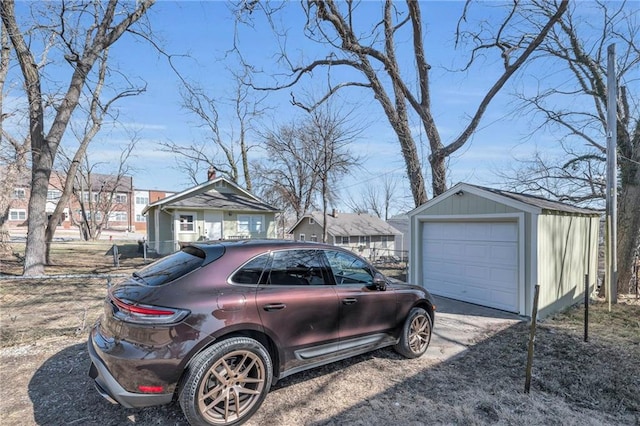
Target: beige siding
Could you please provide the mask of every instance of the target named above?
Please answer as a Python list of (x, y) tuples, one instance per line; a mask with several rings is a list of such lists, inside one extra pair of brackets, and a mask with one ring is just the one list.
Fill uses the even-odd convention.
[[(168, 254), (177, 250), (178, 248), (173, 236), (173, 216), (165, 212), (161, 211), (159, 213), (159, 221), (158, 248), (158, 254)], [(155, 228), (150, 228), (150, 232), (153, 233)], [(153, 211), (158, 210), (157, 206)], [(151, 216), (151, 211), (148, 215)]]
[[(275, 213), (269, 212), (262, 213), (255, 211), (249, 211), (245, 212), (224, 212), (223, 217), (223, 238), (226, 239), (249, 238), (263, 239), (264, 238), (276, 238), (276, 228)], [(264, 217), (264, 232), (254, 235), (240, 235), (238, 228), (238, 215), (259, 215)]]
[(513, 213), (521, 212), (519, 210), (511, 207), (467, 192), (461, 196), (451, 196), (443, 200), (437, 204), (420, 213), (420, 216), (453, 215), (486, 214)]
[(573, 216), (547, 213), (539, 216), (538, 225), (538, 244), (537, 255), (538, 263), (537, 280), (540, 287), (540, 293), (538, 306), (541, 317), (582, 300), (584, 296), (584, 284), (585, 274), (590, 273), (590, 285), (592, 291), (596, 278), (598, 231), (599, 217)]
[[(311, 241), (311, 237), (315, 234), (318, 242), (322, 242), (323, 234), (323, 229), (315, 220), (313, 224), (309, 223), (309, 218), (305, 217), (295, 229), (293, 235), (294, 240), (300, 240), (300, 234), (305, 234), (305, 241)], [(334, 244), (332, 236), (328, 236), (329, 241), (326, 241), (330, 244)]]

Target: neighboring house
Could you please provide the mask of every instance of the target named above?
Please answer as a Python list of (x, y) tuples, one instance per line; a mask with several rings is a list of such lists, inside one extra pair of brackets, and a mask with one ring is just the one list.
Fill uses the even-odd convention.
[(597, 281), (598, 239), (600, 212), (576, 207), (538, 197), (467, 184), (460, 183), (409, 213), (412, 245), (410, 253), (409, 281), (421, 285), (434, 294), (516, 313), (526, 316), (532, 316), (535, 286), (540, 285), (538, 305), (539, 317), (543, 317), (584, 299), (585, 275), (589, 277), (589, 294), (594, 290)]
[[(382, 256), (399, 256), (396, 246), (396, 238), (402, 234), (383, 220), (377, 217), (362, 213), (344, 213), (333, 210), (331, 214), (327, 214), (327, 230), (328, 236), (327, 243), (347, 248), (373, 261), (377, 260)], [(295, 240), (300, 240), (321, 242), (323, 234), (323, 214), (319, 212), (312, 212), (303, 216), (287, 233), (292, 234)]]
[[(82, 222), (82, 218), (79, 201), (84, 199), (85, 205), (90, 202), (95, 203), (107, 203), (106, 198), (112, 197), (109, 207), (109, 213), (108, 228), (119, 230), (133, 230), (133, 179), (129, 176), (123, 176), (118, 183), (115, 176), (102, 174), (91, 174), (91, 188), (75, 183), (74, 192), (63, 212), (63, 217), (59, 225), (65, 228), (70, 228), (72, 224), (71, 215), (76, 222)], [(25, 226), (28, 216), (28, 204), (31, 193), (30, 188), (30, 170), (26, 170), (23, 175), (18, 177), (9, 206), (9, 214), (7, 225), (9, 229)], [(62, 172), (53, 171), (50, 177), (46, 205), (46, 212), (49, 217), (54, 211), (61, 196), (66, 177)]]
[(166, 254), (176, 251), (182, 244), (196, 241), (228, 239), (265, 238), (276, 238), (275, 214), (280, 211), (223, 177), (216, 178), (215, 173), (211, 173), (207, 182), (151, 203), (141, 211), (147, 218), (147, 235), (149, 247), (161, 254)]
[(170, 196), (176, 193), (174, 192), (152, 190), (136, 189), (134, 192), (135, 201), (134, 206), (135, 213), (134, 222), (134, 227), (136, 232), (146, 233), (147, 227), (147, 219), (143, 212), (143, 211), (149, 204)]

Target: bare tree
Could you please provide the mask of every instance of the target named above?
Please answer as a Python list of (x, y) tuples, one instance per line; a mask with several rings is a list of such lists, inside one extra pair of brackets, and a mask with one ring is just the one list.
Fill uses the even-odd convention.
[[(425, 50), (421, 6), (429, 3), (407, 0), (404, 8), (398, 3), (388, 0), (382, 5), (382, 15), (365, 30), (359, 12), (360, 2), (345, 2), (310, 0), (302, 3), (306, 14), (305, 34), (311, 40), (328, 49), (317, 59), (299, 64), (286, 53), (286, 31), (277, 32), (281, 40), (281, 63), (289, 67), (289, 78), (274, 85), (265, 85), (259, 88), (266, 90), (292, 88), (306, 76), (326, 70), (327, 76), (326, 94), (315, 104), (306, 104), (299, 101), (292, 95), (292, 102), (310, 111), (337, 93), (347, 88), (360, 88), (370, 90), (382, 108), (397, 136), (405, 163), (415, 205), (419, 206), (427, 201), (427, 196), (420, 157), (409, 123), (413, 115), (420, 122), (429, 141), (433, 194), (438, 195), (446, 190), (446, 159), (466, 144), (476, 130), (488, 106), (506, 83), (534, 52), (567, 8), (568, 0), (562, 0), (560, 4), (550, 3), (555, 12), (548, 16), (536, 16), (542, 21), (542, 25), (514, 19), (522, 3), (514, 1), (501, 21), (492, 27), (486, 20), (477, 25), (474, 21), (471, 32), (461, 30), (469, 14), (471, 2), (466, 2), (457, 33), (461, 43), (467, 41), (473, 45), (470, 59), (465, 69), (469, 70), (479, 57), (493, 55), (504, 62), (504, 70), (496, 76), (469, 120), (457, 137), (447, 145), (442, 139), (432, 110), (430, 68)], [(239, 9), (246, 12), (243, 19), (250, 19), (248, 13), (260, 8), (271, 18), (281, 9), (279, 4), (273, 11), (268, 4), (244, 1)], [(414, 63), (408, 67), (401, 67), (397, 52), (400, 45), (399, 40), (412, 40), (411, 53)], [(361, 79), (334, 80), (340, 71), (350, 70), (339, 75), (359, 75)], [(411, 86), (414, 81), (419, 82), (415, 90)], [(270, 19), (270, 25), (275, 26), (276, 19)]]
[(309, 164), (315, 164), (320, 161), (318, 149), (312, 145), (310, 139), (301, 137), (299, 125), (294, 122), (288, 125), (282, 125), (274, 131), (269, 131), (262, 135), (265, 154), (264, 160), (253, 162), (254, 174), (260, 184), (261, 196), (284, 211), (292, 211), (297, 222), (305, 213), (311, 210), (318, 187), (318, 177), (313, 171)]
[[(531, 68), (559, 64), (567, 72), (548, 78), (539, 76), (537, 93), (519, 93), (523, 110), (518, 112), (536, 116), (537, 128), (546, 127), (554, 131), (564, 154), (560, 157), (548, 158), (540, 154), (533, 160), (527, 162), (508, 179), (513, 187), (576, 203), (601, 206), (605, 195), (605, 178), (607, 111), (607, 46), (615, 42), (619, 48), (616, 79), (619, 85), (617, 112), (617, 151), (619, 170), (618, 225), (618, 292), (627, 292), (632, 270), (634, 253), (640, 243), (640, 32), (638, 8), (623, 3), (593, 2), (589, 4), (588, 19), (583, 15), (586, 5), (574, 5), (559, 21), (539, 49), (544, 53), (530, 64)], [(533, 1), (527, 13), (552, 13), (552, 8), (547, 1)], [(558, 81), (565, 82), (560, 87)]]
[[(207, 170), (211, 167), (235, 182), (240, 184), (243, 179), (245, 188), (251, 192), (252, 182), (249, 164), (249, 151), (252, 146), (249, 140), (253, 127), (253, 121), (262, 114), (264, 110), (260, 107), (261, 99), (253, 99), (247, 86), (242, 84), (243, 74), (234, 76), (235, 85), (233, 94), (230, 99), (221, 100), (211, 97), (206, 90), (182, 80), (183, 84), (182, 96), (184, 108), (196, 116), (199, 120), (198, 126), (206, 131), (204, 139), (187, 146), (170, 141), (160, 143), (164, 151), (176, 154), (176, 161), (180, 170), (185, 170), (194, 183), (200, 183), (205, 175), (202, 170)], [(230, 106), (232, 111), (232, 118), (220, 119), (220, 109), (225, 106)], [(219, 153), (223, 159), (219, 160)]]
[(14, 195), (14, 190), (19, 179), (25, 172), (27, 165), (27, 159), (30, 148), (30, 138), (14, 135), (5, 130), (4, 119), (12, 115), (17, 111), (4, 111), (5, 86), (11, 59), (11, 46), (7, 32), (2, 23), (0, 35), (0, 170), (2, 170), (3, 181), (0, 185), (0, 253), (11, 253), (11, 248), (9, 244), (10, 238), (6, 223), (9, 217), (11, 200)]
[(384, 175), (378, 182), (367, 184), (357, 198), (346, 199), (346, 206), (356, 213), (366, 213), (374, 215), (386, 221), (392, 216), (392, 212), (397, 212), (405, 206), (403, 200), (399, 199), (397, 190), (398, 184), (397, 180), (389, 175)]
[(28, 214), (28, 231), (25, 255), (24, 276), (43, 275), (46, 261), (45, 229), (47, 222), (45, 206), (49, 181), (58, 149), (72, 114), (79, 102), (83, 88), (94, 65), (102, 52), (114, 43), (147, 12), (156, 0), (141, 0), (134, 3), (120, 3), (116, 0), (110, 0), (106, 3), (95, 1), (72, 3), (63, 2), (59, 5), (42, 3), (47, 7), (56, 8), (50, 16), (58, 17), (59, 21), (48, 28), (56, 39), (59, 47), (65, 51), (64, 57), (73, 69), (68, 86), (61, 101), (55, 105), (56, 111), (48, 130), (45, 134), (45, 114), (40, 74), (30, 45), (26, 41), (15, 17), (15, 1), (9, 0), (0, 3), (0, 13), (4, 26), (8, 32), (13, 48), (16, 53), (25, 82), (29, 107), (32, 174)]
[[(73, 207), (76, 202), (79, 207), (79, 212), (74, 212), (70, 207), (69, 211), (71, 223), (79, 229), (81, 238), (86, 241), (99, 239), (102, 231), (109, 226), (109, 221), (112, 216), (125, 211), (128, 218), (131, 213), (126, 202), (124, 208), (117, 200), (119, 194), (125, 193), (131, 196), (133, 192), (132, 178), (128, 176), (129, 170), (127, 162), (138, 140), (134, 139), (121, 151), (117, 170), (108, 174), (101, 174), (94, 171), (101, 163), (91, 163), (89, 155), (85, 154), (77, 168), (72, 182), (73, 196), (65, 206)], [(59, 201), (58, 206), (64, 205)], [(67, 179), (70, 174), (66, 173)]]
[[(80, 142), (66, 168), (65, 175), (61, 180), (65, 182), (53, 213), (49, 217), (45, 234), (47, 246), (46, 261), (50, 265), (50, 244), (53, 239), (57, 225), (61, 222), (64, 210), (68, 205), (75, 188), (74, 184), (81, 169), (80, 165), (83, 160), (87, 162), (86, 154), (90, 143), (101, 129), (105, 117), (114, 103), (121, 98), (138, 95), (146, 89), (130, 87), (117, 93), (114, 97), (105, 102), (101, 101), (102, 94), (108, 69), (108, 60), (109, 49), (107, 48), (101, 54), (99, 60), (99, 68), (96, 85), (92, 91), (86, 123), (79, 135), (77, 135)], [(128, 158), (136, 142), (132, 142), (125, 151), (126, 155), (124, 161)], [(89, 239), (93, 234), (97, 236), (101, 233), (92, 231), (83, 235)], [(122, 179), (119, 174), (117, 180)]]
[(357, 139), (363, 129), (349, 122), (350, 113), (345, 114), (338, 108), (333, 108), (330, 103), (324, 103), (319, 107), (313, 109), (307, 122), (303, 124), (301, 136), (312, 148), (320, 152), (317, 162), (307, 164), (319, 181), (323, 216), (323, 242), (327, 243), (328, 233), (327, 225), (328, 221), (328, 205), (337, 190), (339, 179), (354, 171), (355, 167), (359, 166), (360, 158), (349, 150), (349, 145)]
[[(268, 132), (263, 136), (264, 140), (265, 158), (260, 162), (254, 163), (255, 175), (260, 181), (265, 198), (285, 211), (293, 211), (296, 221), (317, 205), (321, 206), (326, 221), (328, 205), (337, 193), (340, 179), (354, 170), (359, 164), (359, 157), (349, 151), (349, 146), (358, 136), (362, 129), (350, 120), (350, 114), (345, 113), (338, 108), (332, 108), (329, 103), (315, 110), (305, 118), (280, 127), (276, 131)], [(326, 231), (322, 240), (326, 241)]]

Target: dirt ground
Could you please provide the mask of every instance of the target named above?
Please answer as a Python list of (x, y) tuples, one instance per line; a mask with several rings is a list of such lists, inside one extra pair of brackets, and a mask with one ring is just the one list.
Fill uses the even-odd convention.
[[(446, 424), (483, 425), (640, 425), (640, 301), (628, 296), (609, 311), (607, 304), (594, 300), (590, 306), (589, 342), (583, 342), (583, 310), (576, 308), (539, 323), (537, 329), (531, 393), (523, 393), (529, 326), (526, 321), (487, 326), (461, 339), (464, 349), (456, 357), (444, 358), (435, 339), (424, 357), (408, 361), (388, 348), (291, 376), (277, 383), (248, 425), (423, 425)], [(2, 337), (0, 348), (0, 423), (4, 425), (187, 425), (177, 404), (145, 409), (126, 409), (103, 400), (94, 389), (88, 376), (89, 360), (85, 342), (91, 324), (100, 313), (100, 302), (105, 293), (105, 279), (71, 278), (54, 282), (0, 280), (0, 314)], [(66, 262), (78, 271), (79, 263), (87, 262), (94, 269), (95, 261), (64, 256), (57, 261), (59, 266)], [(439, 319), (452, 321), (456, 317), (442, 313), (437, 314), (434, 332), (438, 332)], [(472, 322), (473, 318), (461, 316), (459, 322)]]
[[(628, 330), (622, 341), (607, 335), (606, 330), (594, 330), (588, 343), (583, 343), (580, 325), (571, 316), (547, 321), (538, 327), (531, 394), (523, 393), (528, 325), (524, 321), (502, 330), (487, 330), (482, 340), (469, 343), (468, 349), (452, 359), (440, 363), (437, 348), (432, 346), (421, 359), (405, 360), (389, 348), (292, 376), (277, 383), (258, 412), (247, 424), (316, 425), (460, 424), (577, 425), (640, 425), (640, 379), (638, 373), (640, 354), (640, 324)], [(2, 382), (0, 405), (3, 425), (187, 425), (178, 404), (145, 409), (127, 409), (110, 404), (97, 395), (87, 374), (89, 363), (84, 336), (74, 337), (49, 337), (34, 343), (0, 348), (0, 375)], [(640, 306), (624, 306), (625, 314), (640, 318)]]

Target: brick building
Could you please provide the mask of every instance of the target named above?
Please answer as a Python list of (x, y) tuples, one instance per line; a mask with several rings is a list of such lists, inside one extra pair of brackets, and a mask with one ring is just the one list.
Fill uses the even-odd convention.
[[(81, 223), (85, 217), (89, 218), (94, 214), (96, 220), (101, 221), (105, 219), (106, 224), (103, 229), (130, 231), (135, 231), (136, 222), (133, 178), (129, 176), (118, 177), (112, 175), (94, 174), (77, 180), (74, 185), (74, 191), (68, 205), (64, 209), (64, 215), (59, 225), (68, 230), (75, 223)], [(7, 225), (10, 230), (26, 225), (28, 214), (28, 204), (30, 196), (30, 171), (26, 171), (23, 175), (19, 176), (10, 201)], [(46, 206), (46, 211), (48, 215), (53, 213), (61, 196), (65, 177), (63, 173), (53, 171), (50, 178)], [(85, 215), (81, 214), (84, 209)]]

